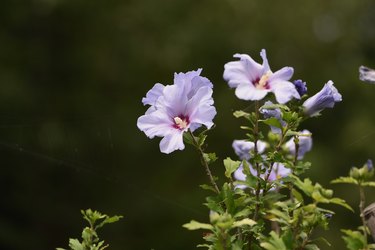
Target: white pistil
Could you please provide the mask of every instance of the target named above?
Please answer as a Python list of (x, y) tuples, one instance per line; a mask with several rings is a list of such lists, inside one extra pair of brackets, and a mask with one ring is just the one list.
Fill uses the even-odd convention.
[(259, 81), (257, 85), (256, 86), (257, 89), (265, 89), (270, 76), (271, 76), (272, 72), (270, 71), (269, 70), (266, 74), (262, 75), (262, 76)]
[(174, 120), (175, 124), (179, 127), (177, 128), (184, 129), (188, 126), (186, 125), (188, 125), (186, 120), (185, 119), (183, 120), (179, 117), (175, 117)]

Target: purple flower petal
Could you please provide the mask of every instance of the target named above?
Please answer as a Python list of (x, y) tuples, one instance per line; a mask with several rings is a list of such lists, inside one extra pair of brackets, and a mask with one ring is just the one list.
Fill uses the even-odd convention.
[(264, 98), (270, 91), (271, 90), (261, 89), (257, 89), (251, 84), (241, 84), (239, 85), (238, 85), (235, 91), (235, 95), (240, 99), (245, 100), (260, 100)]
[(164, 137), (160, 142), (160, 152), (168, 154), (176, 150), (182, 150), (186, 147), (185, 146), (183, 142), (183, 131), (173, 130), (174, 131)]
[(292, 67), (285, 67), (281, 69), (275, 72), (274, 72), (272, 76), (271, 75), (269, 79), (272, 83), (273, 80), (281, 80), (288, 81), (293, 76), (294, 70)]
[[(251, 158), (250, 151), (253, 151), (255, 146), (254, 142), (252, 142), (244, 140), (234, 140), (232, 144), (232, 146), (234, 150), (238, 157), (242, 160), (248, 160)], [(259, 140), (257, 143), (257, 149), (259, 154), (263, 153), (267, 146), (267, 143), (264, 142)]]
[(304, 111), (307, 116), (315, 116), (319, 115), (322, 110), (326, 108), (333, 108), (336, 102), (340, 102), (342, 100), (342, 96), (341, 95), (338, 91), (333, 85), (334, 84), (332, 81), (328, 81), (324, 86), (320, 92), (309, 98), (303, 103)]
[(170, 133), (173, 129), (173, 120), (164, 112), (160, 110), (157, 110), (149, 114), (144, 115), (138, 118), (137, 123), (137, 127), (147, 135), (151, 139), (155, 137), (156, 136), (161, 137), (166, 135)]
[(300, 96), (295, 87), (293, 83), (286, 81), (278, 80), (274, 80), (272, 84), (273, 84), (271, 88), (272, 88), (275, 95), (276, 101), (279, 103), (284, 104), (289, 101), (293, 98), (300, 99)]
[(156, 102), (158, 98), (162, 95), (163, 91), (163, 90), (165, 86), (159, 83), (156, 83), (153, 87), (152, 89), (147, 92), (146, 97), (145, 97), (142, 99), (142, 103), (145, 105), (155, 105)]

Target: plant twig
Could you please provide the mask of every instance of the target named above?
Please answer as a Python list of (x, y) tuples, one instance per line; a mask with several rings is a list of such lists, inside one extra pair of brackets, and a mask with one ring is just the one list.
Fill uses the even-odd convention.
[[(257, 177), (257, 186), (255, 196), (256, 194), (256, 205), (253, 217), (253, 220), (257, 221), (260, 207), (260, 194), (261, 184), (260, 180), (261, 176), (260, 166), (258, 162), (256, 162), (255, 165), (256, 165)], [(254, 137), (254, 158), (257, 158), (258, 153), (258, 149), (257, 145), (259, 133), (259, 122), (258, 124), (259, 116), (259, 101), (255, 101), (255, 120), (253, 133)]]
[(360, 213), (361, 220), (363, 225), (363, 230), (366, 244), (367, 246), (367, 228), (365, 218), (364, 212), (365, 204), (365, 195), (363, 187), (360, 182), (359, 185), (360, 201), (359, 205)]
[(198, 151), (199, 152), (202, 164), (204, 166), (206, 173), (209, 178), (211, 183), (215, 190), (219, 195), (220, 191), (217, 185), (209, 167), (209, 165), (204, 155), (205, 154), (203, 150), (199, 144), (191, 131), (189, 129), (189, 132), (188, 132), (192, 139), (194, 145)]

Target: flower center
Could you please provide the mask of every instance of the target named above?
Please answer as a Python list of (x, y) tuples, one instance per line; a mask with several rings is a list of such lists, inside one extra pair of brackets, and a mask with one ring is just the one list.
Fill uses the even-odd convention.
[(183, 130), (188, 127), (189, 121), (188, 117), (182, 116), (178, 116), (174, 118), (174, 123), (175, 121), (174, 128), (176, 128), (182, 130)]
[(260, 79), (258, 78), (254, 83), (255, 87), (258, 89), (267, 89), (269, 88), (268, 83), (269, 77), (271, 76), (272, 72), (270, 71), (269, 70), (266, 74), (262, 75)]

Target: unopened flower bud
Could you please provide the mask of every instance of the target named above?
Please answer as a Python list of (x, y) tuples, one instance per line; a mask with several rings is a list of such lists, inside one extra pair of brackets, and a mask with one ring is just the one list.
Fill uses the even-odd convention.
[(305, 95), (307, 92), (306, 82), (303, 82), (303, 81), (299, 79), (300, 80), (296, 80), (292, 83), (294, 84), (297, 91), (300, 95), (301, 96)]
[(351, 177), (355, 179), (359, 179), (361, 175), (360, 176), (360, 172), (358, 168), (354, 167), (352, 167), (350, 171), (350, 175), (349, 173), (350, 177)]
[(368, 171), (372, 171), (373, 169), (373, 163), (371, 159), (368, 159), (366, 163), (366, 165), (368, 169)]

